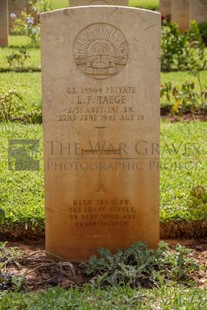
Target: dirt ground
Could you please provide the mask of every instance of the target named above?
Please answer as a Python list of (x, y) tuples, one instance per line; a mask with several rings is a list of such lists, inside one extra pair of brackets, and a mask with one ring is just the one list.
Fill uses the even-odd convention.
[[(84, 276), (82, 267), (77, 263), (66, 262), (45, 253), (44, 248), (44, 240), (35, 241), (19, 242), (11, 242), (7, 243), (7, 247), (16, 247), (24, 252), (22, 257), (7, 265), (7, 267), (0, 271), (7, 275), (25, 275), (25, 279), (23, 286), (24, 291), (37, 291), (44, 290), (57, 285), (67, 288), (73, 286), (80, 287), (84, 283), (90, 280)], [(193, 250), (193, 256), (199, 265), (206, 266), (198, 271), (193, 273), (193, 278), (195, 281), (198, 288), (207, 288), (207, 240), (190, 240), (165, 240), (173, 250), (178, 243)]]

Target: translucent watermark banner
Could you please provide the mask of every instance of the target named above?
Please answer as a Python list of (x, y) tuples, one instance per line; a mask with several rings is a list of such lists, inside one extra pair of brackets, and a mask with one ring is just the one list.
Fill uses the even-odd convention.
[[(158, 170), (167, 170), (171, 171), (184, 170), (192, 171), (206, 168), (206, 159), (207, 155), (204, 145), (196, 143), (179, 142), (177, 143), (163, 143), (160, 144), (147, 141), (138, 141), (128, 144), (124, 142), (114, 143), (108, 143), (105, 141), (85, 141), (83, 145), (78, 142), (72, 142), (64, 143), (57, 141), (45, 141), (45, 169), (50, 171), (54, 170), (77, 171), (85, 171), (90, 170), (94, 171), (113, 170), (131, 171)], [(8, 139), (8, 169), (12, 171), (37, 171), (40, 167), (40, 160), (42, 161), (43, 155), (40, 151), (40, 141), (35, 139)]]
[(35, 171), (39, 170), (39, 140), (27, 139), (12, 139), (8, 140), (8, 169), (14, 171)]

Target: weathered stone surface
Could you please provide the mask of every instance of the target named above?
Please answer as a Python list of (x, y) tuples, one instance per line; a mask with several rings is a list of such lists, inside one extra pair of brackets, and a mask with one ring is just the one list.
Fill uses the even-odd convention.
[(191, 0), (190, 7), (190, 20), (196, 20), (197, 22), (198, 23), (207, 22), (207, 0)]
[(124, 248), (138, 241), (144, 240), (153, 248), (157, 247), (159, 239), (159, 155), (158, 146), (159, 142), (160, 86), (160, 14), (140, 9), (120, 7), (92, 7), (64, 9), (41, 14), (41, 35), (43, 95), (45, 183), (46, 215), (46, 251), (72, 261), (86, 260), (101, 247), (109, 248), (113, 251)]
[(172, 11), (171, 20), (172, 22), (176, 22), (179, 26), (179, 29), (182, 31), (188, 29), (189, 29), (190, 22), (189, 24), (190, 12), (190, 0), (172, 0)]
[(160, 12), (163, 16), (168, 17), (166, 16), (171, 16), (171, 9), (172, 1), (174, 0), (160, 0)]
[(76, 6), (91, 5), (115, 5), (124, 6), (128, 6), (128, 0), (69, 0), (69, 3), (70, 7)]
[(7, 47), (8, 45), (8, 0), (1, 0), (0, 3), (0, 46), (3, 47)]

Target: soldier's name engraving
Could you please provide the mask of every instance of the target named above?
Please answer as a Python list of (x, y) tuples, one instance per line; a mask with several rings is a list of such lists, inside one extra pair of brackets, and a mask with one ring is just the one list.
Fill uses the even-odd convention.
[(126, 104), (126, 96), (118, 96), (120, 95), (112, 96), (104, 96), (98, 95), (94, 97), (90, 96), (86, 96), (82, 97), (81, 96), (77, 96), (77, 104), (85, 104), (87, 105), (91, 103), (94, 104), (102, 105), (105, 104)]

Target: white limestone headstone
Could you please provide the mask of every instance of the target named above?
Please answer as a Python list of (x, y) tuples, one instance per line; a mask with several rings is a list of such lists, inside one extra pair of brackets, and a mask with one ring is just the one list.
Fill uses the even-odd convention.
[(146, 241), (150, 247), (156, 248), (159, 241), (159, 154), (157, 150), (159, 143), (160, 88), (160, 45), (161, 19), (159, 13), (134, 8), (107, 6), (89, 6), (69, 8), (41, 14), (41, 41), (42, 63), (44, 144), (46, 217), (46, 251), (72, 261), (86, 260), (103, 246), (112, 250), (123, 249), (138, 241)]

